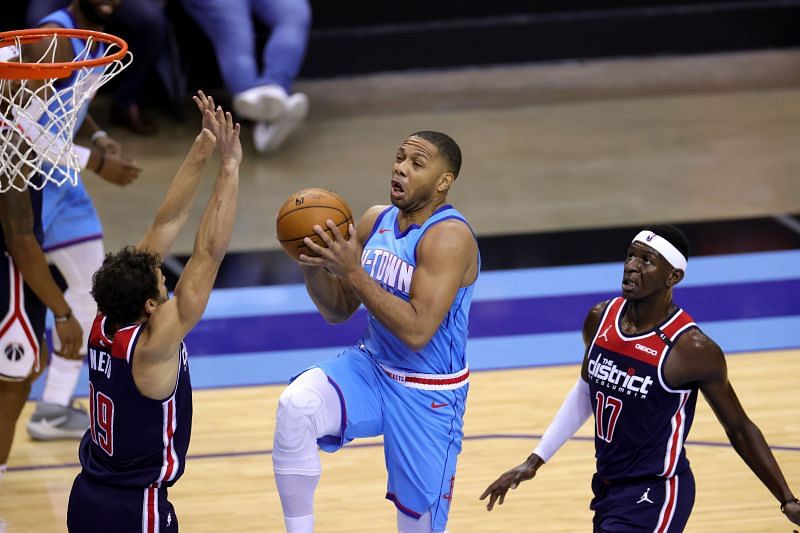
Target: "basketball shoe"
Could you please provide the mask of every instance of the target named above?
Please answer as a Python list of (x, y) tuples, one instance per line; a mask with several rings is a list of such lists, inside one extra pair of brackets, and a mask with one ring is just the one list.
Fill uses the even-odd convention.
[(81, 439), (89, 427), (90, 421), (87, 412), (73, 400), (71, 404), (66, 406), (42, 402), (38, 402), (36, 409), (26, 427), (28, 433), (33, 440)]
[(307, 95), (297, 92), (287, 98), (286, 109), (285, 113), (274, 121), (258, 121), (253, 130), (253, 137), (255, 149), (260, 153), (272, 153), (282, 146), (289, 135), (300, 125), (307, 115), (309, 107)]

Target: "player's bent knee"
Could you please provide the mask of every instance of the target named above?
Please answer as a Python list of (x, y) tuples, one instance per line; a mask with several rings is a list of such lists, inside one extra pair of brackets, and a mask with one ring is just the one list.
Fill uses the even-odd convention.
[(311, 387), (293, 383), (281, 394), (278, 405), (276, 421), (275, 438), (276, 447), (284, 451), (292, 451), (302, 448), (304, 441), (316, 439), (315, 417), (321, 408), (323, 403), (321, 395)]
[(278, 403), (272, 460), (275, 472), (283, 474), (318, 475), (321, 470), (317, 450), (317, 439), (325, 435), (337, 434), (341, 422), (341, 407), (337, 393), (322, 370), (316, 367), (300, 375), (281, 395)]

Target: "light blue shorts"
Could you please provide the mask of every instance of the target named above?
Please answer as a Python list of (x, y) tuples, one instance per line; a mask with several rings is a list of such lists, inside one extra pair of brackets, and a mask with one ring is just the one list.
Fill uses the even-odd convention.
[(318, 364), (338, 390), (342, 406), (342, 429), (340, 437), (324, 437), (318, 441), (320, 448), (333, 453), (354, 438), (384, 435), (384, 452), (388, 478), (386, 498), (392, 501), (400, 511), (413, 518), (418, 518), (429, 510), (434, 531), (445, 530), (454, 487), (457, 457), (462, 448), (463, 420), (468, 384), (452, 390), (426, 390), (408, 387), (388, 377), (372, 356), (356, 347), (351, 347), (337, 357)]

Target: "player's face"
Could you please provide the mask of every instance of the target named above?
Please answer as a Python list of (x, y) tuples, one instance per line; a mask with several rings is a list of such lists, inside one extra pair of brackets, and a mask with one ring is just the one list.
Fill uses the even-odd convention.
[(403, 210), (414, 210), (430, 203), (436, 191), (436, 186), (443, 174), (447, 172), (444, 160), (439, 154), (437, 148), (427, 141), (418, 137), (409, 137), (397, 150), (393, 166), (390, 195), (392, 204)]
[(78, 7), (89, 22), (101, 25), (107, 22), (119, 6), (121, 0), (79, 0)]
[(168, 297), (168, 293), (166, 285), (166, 279), (161, 269), (157, 267), (156, 273), (158, 280), (159, 299), (158, 302), (163, 303), (167, 301)]
[(640, 300), (657, 292), (668, 288), (667, 280), (674, 269), (660, 254), (650, 247), (636, 241), (628, 247), (628, 254), (624, 266), (622, 289), (623, 296), (627, 299)]

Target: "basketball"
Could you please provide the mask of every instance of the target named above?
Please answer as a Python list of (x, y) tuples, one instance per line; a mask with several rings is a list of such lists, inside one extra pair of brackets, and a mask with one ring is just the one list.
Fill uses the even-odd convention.
[(326, 220), (331, 219), (345, 238), (349, 238), (348, 225), (353, 222), (352, 212), (344, 200), (334, 192), (319, 188), (309, 188), (294, 193), (283, 203), (278, 212), (276, 219), (277, 237), (285, 252), (294, 259), (299, 261), (300, 254), (315, 256), (302, 240), (307, 236), (321, 246), (325, 246), (321, 239), (314, 231), (314, 226), (319, 225), (326, 229), (327, 234), (332, 237), (331, 231), (326, 224)]

